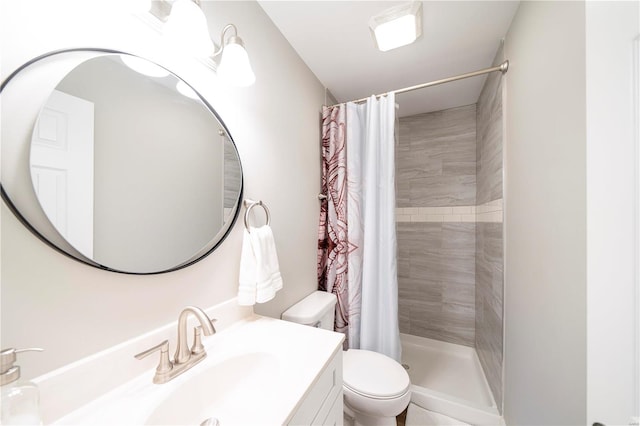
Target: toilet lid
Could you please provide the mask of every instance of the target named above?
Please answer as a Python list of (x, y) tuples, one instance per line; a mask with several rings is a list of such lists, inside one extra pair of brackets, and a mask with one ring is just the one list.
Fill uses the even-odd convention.
[(357, 393), (375, 398), (392, 398), (400, 396), (407, 392), (410, 386), (410, 380), (408, 375), (404, 368), (397, 362), (391, 358), (373, 351), (352, 349), (343, 352), (343, 377), (344, 385)]

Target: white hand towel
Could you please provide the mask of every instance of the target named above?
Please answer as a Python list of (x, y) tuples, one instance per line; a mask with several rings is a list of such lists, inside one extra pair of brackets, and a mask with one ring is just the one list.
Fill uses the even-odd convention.
[(251, 239), (249, 232), (245, 229), (243, 236), (243, 242), (241, 254), (239, 275), (238, 304), (241, 305), (251, 305), (255, 304), (256, 288), (256, 261), (252, 246)]
[(265, 225), (259, 228), (252, 229), (252, 246), (256, 254), (257, 266), (257, 288), (256, 301), (260, 303), (265, 302), (271, 299), (275, 296), (275, 292), (282, 288), (282, 281), (273, 233), (271, 228)]
[(283, 286), (273, 234), (271, 228), (265, 225), (259, 228), (251, 228), (250, 232), (245, 230), (240, 268), (238, 299), (239, 305), (251, 305), (255, 303), (263, 303), (272, 299), (277, 291)]

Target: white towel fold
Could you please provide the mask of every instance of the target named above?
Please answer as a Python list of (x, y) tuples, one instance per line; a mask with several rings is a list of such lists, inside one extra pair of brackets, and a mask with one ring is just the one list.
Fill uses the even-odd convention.
[(238, 300), (238, 305), (252, 305), (256, 303), (263, 303), (272, 299), (277, 291), (283, 286), (273, 234), (271, 228), (266, 225), (259, 228), (251, 228), (249, 233), (245, 228), (243, 239), (243, 245), (241, 255), (239, 279)]

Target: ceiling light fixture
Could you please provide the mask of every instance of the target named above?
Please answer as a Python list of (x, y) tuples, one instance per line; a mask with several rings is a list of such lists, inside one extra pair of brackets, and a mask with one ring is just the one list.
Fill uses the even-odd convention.
[[(252, 70), (248, 55), (245, 49), (244, 44), (241, 38), (237, 36), (237, 28), (232, 24), (228, 24), (223, 29), (221, 35), (220, 47), (212, 56), (222, 55), (217, 70), (218, 76), (222, 79), (236, 86), (247, 86), (252, 85), (255, 81), (255, 75)], [(225, 41), (225, 33), (231, 29), (234, 34), (229, 36)]]
[(369, 26), (377, 48), (382, 51), (386, 51), (410, 44), (422, 35), (422, 2), (415, 1), (410, 3), (392, 7), (373, 17), (369, 21)]

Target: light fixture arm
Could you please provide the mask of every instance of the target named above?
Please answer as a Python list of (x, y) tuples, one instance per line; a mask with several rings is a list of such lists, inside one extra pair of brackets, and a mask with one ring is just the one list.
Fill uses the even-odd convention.
[(244, 43), (242, 41), (237, 35), (237, 27), (233, 24), (227, 24), (223, 29), (221, 33), (220, 41), (220, 45), (218, 49), (213, 53), (212, 57), (215, 57), (221, 54), (224, 49), (225, 45), (225, 33), (229, 30), (233, 30), (234, 34), (230, 36), (229, 41), (237, 43), (244, 47)]

